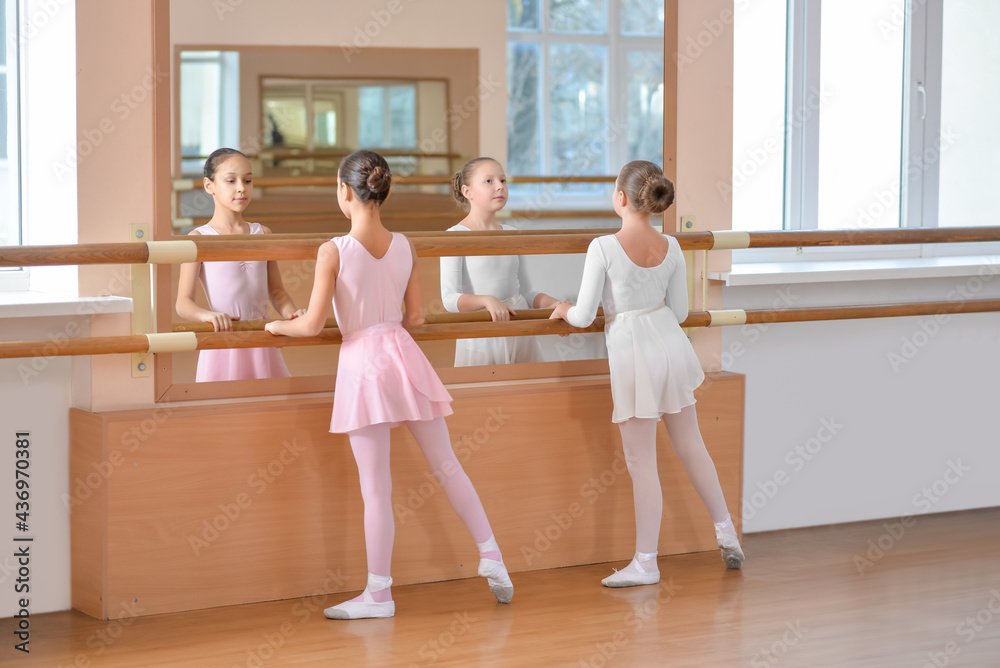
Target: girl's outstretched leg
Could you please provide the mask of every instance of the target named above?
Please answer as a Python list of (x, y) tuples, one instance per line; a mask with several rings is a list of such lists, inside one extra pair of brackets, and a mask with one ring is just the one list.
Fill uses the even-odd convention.
[(705, 446), (698, 424), (695, 406), (691, 405), (676, 413), (663, 415), (662, 419), (667, 429), (674, 449), (685, 468), (691, 481), (712, 517), (715, 524), (717, 542), (722, 552), (723, 558), (728, 568), (737, 569), (741, 567), (744, 557), (719, 481), (716, 468)]
[(352, 431), (348, 435), (359, 472), (360, 485), (364, 503), (364, 520), (368, 575), (367, 587), (361, 595), (351, 600), (325, 610), (326, 617), (333, 619), (352, 619), (386, 617), (394, 616), (394, 603), (391, 596), (391, 560), (394, 537), (394, 520), (391, 504), (390, 445), (388, 424), (378, 424)]
[(444, 417), (425, 421), (412, 421), (406, 423), (422, 451), (433, 474), (444, 490), (449, 501), (473, 537), (480, 552), (479, 576), (487, 577), (490, 588), (500, 603), (509, 603), (513, 594), (513, 587), (480, 499), (471, 482), (454, 453)]
[(662, 510), (662, 494), (656, 460), (656, 418), (632, 418), (619, 424), (626, 463), (633, 483), (633, 490), (636, 531), (636, 554), (627, 567), (604, 579), (601, 583), (609, 587), (624, 587), (658, 583), (659, 573), (656, 557)]

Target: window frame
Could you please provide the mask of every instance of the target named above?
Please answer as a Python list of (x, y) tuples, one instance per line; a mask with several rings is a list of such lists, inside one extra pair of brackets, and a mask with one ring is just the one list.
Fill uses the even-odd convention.
[[(608, 131), (622, 119), (626, 124), (628, 117), (628, 76), (611, 76), (611, 72), (622, 73), (628, 70), (628, 54), (632, 51), (648, 51), (663, 55), (665, 35), (623, 35), (621, 15), (624, 0), (605, 0), (607, 28), (606, 34), (558, 32), (551, 32), (551, 0), (539, 0), (539, 26), (537, 30), (508, 28), (506, 34), (507, 47), (514, 42), (537, 43), (539, 52), (538, 95), (539, 120), (537, 126), (540, 142), (541, 175), (560, 176), (553, 173), (551, 155), (552, 143), (550, 95), (552, 88), (550, 49), (555, 44), (576, 44), (599, 45), (606, 47), (606, 63), (602, 82), (606, 97), (603, 101), (605, 116), (604, 128), (607, 150), (605, 158), (604, 175), (617, 173), (616, 165), (624, 165), (628, 160), (628, 131), (615, 134)], [(545, 194), (511, 192), (510, 201), (514, 206), (527, 205), (541, 209), (550, 208), (607, 209), (609, 195), (599, 189), (592, 193), (563, 192), (546, 188)]]
[[(904, 0), (903, 96), (901, 100), (902, 136), (900, 159), (900, 229), (939, 227), (940, 160), (921, 160), (928, 150), (937, 150), (941, 141), (941, 104), (943, 49), (943, 0)], [(787, 0), (785, 125), (789, 128), (784, 147), (783, 213), (782, 230), (818, 230), (819, 138), (822, 108), (808, 108), (809, 91), (820, 89), (820, 40), (822, 0)], [(1000, 243), (923, 245), (743, 250), (733, 255), (734, 263), (890, 258), (929, 258), (1000, 253)], [(919, 165), (915, 181), (907, 178), (910, 165)], [(800, 123), (790, 122), (795, 118), (805, 119)]]
[[(11, 190), (14, 201), (9, 209), (16, 219), (17, 247), (25, 243), (25, 194), (23, 153), (22, 148), (23, 136), (24, 98), (22, 91), (24, 76), (24, 60), (21, 19), (24, 13), (23, 0), (3, 0), (7, 33), (4, 47), (7, 51), (6, 63), (0, 66), (6, 76), (7, 96), (7, 125), (4, 129), (8, 136), (7, 158), (0, 161), (8, 170), (14, 171)], [(26, 291), (30, 286), (29, 269), (25, 267), (0, 269), (0, 292)]]

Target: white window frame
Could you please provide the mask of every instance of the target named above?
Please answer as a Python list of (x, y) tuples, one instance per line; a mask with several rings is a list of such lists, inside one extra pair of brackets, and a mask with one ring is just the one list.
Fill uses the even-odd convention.
[[(23, 244), (25, 239), (24, 220), (24, 167), (22, 159), (22, 132), (21, 119), (24, 115), (24, 99), (21, 93), (24, 71), (24, 62), (21, 44), (21, 17), (23, 13), (23, 0), (6, 0), (4, 6), (7, 34), (3, 36), (7, 53), (6, 64), (0, 67), (6, 73), (7, 91), (7, 129), (7, 159), (0, 161), (4, 166), (15, 171), (15, 184), (11, 191), (16, 200), (14, 207), (17, 219), (18, 245)], [(4, 292), (28, 290), (29, 286), (29, 268), (0, 268), (0, 291)]]
[[(900, 229), (937, 227), (940, 174), (940, 160), (923, 163), (916, 182), (908, 180), (908, 166), (940, 145), (943, 42), (943, 0), (906, 0), (904, 14), (904, 75), (903, 96), (907, 104), (902, 120), (902, 148), (900, 158)], [(788, 0), (787, 18), (786, 119), (803, 118), (802, 123), (787, 123), (790, 130), (785, 147), (784, 194), (784, 230), (815, 230), (818, 226), (819, 131), (822, 109), (808, 107), (810, 92), (820, 87), (820, 37), (822, 0)], [(1000, 243), (956, 244), (785, 249), (754, 249), (734, 252), (733, 263), (764, 262), (791, 262), (880, 258), (933, 258), (945, 256), (1000, 254)]]
[[(588, 44), (606, 46), (607, 56), (603, 85), (607, 97), (604, 101), (606, 118), (605, 132), (620, 119), (628, 120), (628, 52), (633, 51), (652, 51), (662, 54), (664, 50), (664, 36), (623, 35), (621, 20), (622, 0), (605, 0), (607, 34), (551, 32), (551, 0), (540, 0), (540, 26), (538, 31), (507, 29), (507, 42), (525, 42), (538, 44), (540, 55), (539, 90), (539, 135), (541, 143), (541, 175), (553, 175), (551, 165), (551, 115), (549, 107), (550, 77), (550, 47), (557, 44)], [(529, 203), (540, 208), (555, 208), (604, 209), (608, 208), (608, 196), (601, 194), (582, 196), (577, 193), (564, 193), (553, 190), (550, 197), (511, 194), (511, 199), (515, 206)], [(607, 152), (604, 170), (605, 175), (617, 175), (617, 166), (624, 165), (628, 159), (628, 132), (622, 132), (607, 138)]]

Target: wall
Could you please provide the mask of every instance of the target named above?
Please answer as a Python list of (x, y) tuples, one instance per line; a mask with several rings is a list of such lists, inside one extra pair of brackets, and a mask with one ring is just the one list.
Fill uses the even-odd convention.
[(502, 27), (506, 25), (506, 2), (477, 2), (472, 12), (468, 2), (461, 0), (389, 0), (383, 2), (336, 3), (323, 0), (293, 0), (277, 3), (266, 0), (222, 0), (210, 3), (199, 0), (171, 0), (171, 44), (184, 44), (291, 46), (335, 46), (349, 60), (364, 53), (366, 48), (467, 48), (479, 50), (478, 70), (483, 86), (483, 96), (469, 101), (470, 110), (461, 108), (466, 99), (452, 100), (452, 105), (459, 104), (455, 117), (461, 121), (479, 111), (479, 150), (506, 163), (506, 34)]
[[(1000, 488), (994, 483), (1000, 460), (996, 430), (996, 379), (1000, 374), (1000, 313), (947, 315), (942, 321), (929, 316), (731, 327), (723, 330), (723, 367), (747, 375), (743, 518), (746, 531), (753, 532), (1000, 505)], [(976, 299), (1000, 298), (1000, 279), (987, 270), (984, 276), (726, 288), (724, 308), (766, 308), (889, 303), (950, 300), (965, 291)]]

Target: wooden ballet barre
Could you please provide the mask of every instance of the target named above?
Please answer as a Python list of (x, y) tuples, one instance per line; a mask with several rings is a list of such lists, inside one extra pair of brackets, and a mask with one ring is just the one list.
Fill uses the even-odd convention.
[[(459, 323), (492, 322), (492, 316), (486, 311), (457, 313), (434, 313), (425, 315), (425, 324), (429, 325)], [(519, 309), (516, 314), (509, 317), (513, 321), (540, 320), (548, 319), (551, 314), (552, 309)], [(214, 332), (213, 326), (209, 323), (197, 322), (186, 322), (182, 323), (173, 323), (172, 332), (190, 332), (203, 333)], [(270, 320), (232, 320), (233, 331), (263, 331), (266, 324)], [(328, 318), (323, 328), (328, 329), (338, 327), (335, 318)], [(603, 308), (598, 308), (598, 316), (603, 316)]]
[[(139, 243), (0, 247), (0, 267), (100, 264), (169, 264), (196, 261), (240, 261), (314, 259), (318, 248), (329, 236), (287, 239), (246, 235), (227, 235), (223, 237), (184, 237), (180, 239)], [(683, 250), (712, 250), (744, 248), (987, 242), (1000, 241), (1000, 227), (974, 228), (845, 231), (713, 232), (678, 233), (674, 235)], [(419, 256), (428, 257), (518, 254), (522, 255), (583, 253), (594, 238), (604, 233), (562, 234), (552, 232), (532, 235), (514, 231), (487, 233), (453, 232), (411, 237)]]
[[(326, 327), (317, 337), (293, 337), (275, 336), (263, 331), (236, 331), (216, 333), (185, 331), (132, 336), (102, 337), (39, 341), (16, 341), (0, 343), (0, 359), (28, 357), (188, 351), (208, 349), (271, 347), (290, 347), (337, 343), (342, 341), (339, 329)], [(860, 306), (824, 307), (778, 310), (728, 310), (690, 313), (680, 327), (703, 327), (912, 316), (938, 316), (962, 313), (1000, 312), (1000, 299)], [(599, 316), (589, 328), (575, 329), (563, 321), (527, 317), (504, 323), (474, 322), (469, 316), (475, 314), (458, 314), (465, 317), (463, 321), (426, 324), (411, 330), (414, 339), (420, 341), (503, 336), (520, 336), (603, 332), (604, 318)]]
[[(337, 176), (317, 176), (315, 177), (255, 177), (252, 184), (257, 187), (298, 187), (309, 186), (313, 187), (324, 186), (337, 186)], [(599, 175), (595, 176), (508, 176), (508, 183), (615, 183), (616, 176)], [(451, 175), (393, 175), (392, 180), (394, 185), (451, 185)], [(172, 187), (175, 192), (194, 190), (199, 190), (203, 187), (201, 179), (182, 178), (173, 180)]]

